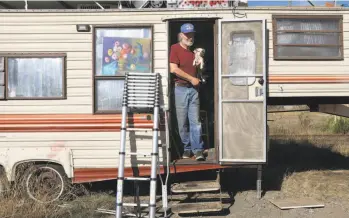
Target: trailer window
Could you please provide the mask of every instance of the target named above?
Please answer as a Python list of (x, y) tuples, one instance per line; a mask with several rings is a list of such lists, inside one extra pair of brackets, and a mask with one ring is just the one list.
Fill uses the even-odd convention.
[(93, 32), (94, 36), (94, 77), (94, 113), (121, 113), (122, 109), (122, 102), (124, 83), (125, 73), (126, 71), (148, 73), (152, 72), (152, 26), (124, 26), (104, 27), (95, 27)]
[[(253, 32), (232, 32), (230, 38), (231, 40), (229, 44), (229, 74), (248, 75), (252, 75), (256, 73), (256, 43), (254, 39), (254, 35)], [(230, 80), (233, 85), (242, 85), (244, 86), (253, 84), (255, 79), (253, 78), (232, 77)]]
[(19, 99), (33, 100), (38, 99), (66, 99), (65, 70), (65, 54), (54, 55), (48, 55), (44, 54), (40, 55), (35, 55), (31, 54), (26, 56), (13, 54), (10, 54), (1, 56), (0, 71), (0, 98), (8, 100), (14, 99), (18, 100)]
[(343, 30), (342, 23), (343, 19), (341, 15), (337, 16), (328, 16), (330, 15), (322, 16), (316, 15), (312, 16), (292, 15), (273, 15), (273, 45), (274, 43), (273, 51), (275, 60), (283, 60), (281, 59), (290, 60), (300, 59), (321, 60), (339, 60), (343, 59)]

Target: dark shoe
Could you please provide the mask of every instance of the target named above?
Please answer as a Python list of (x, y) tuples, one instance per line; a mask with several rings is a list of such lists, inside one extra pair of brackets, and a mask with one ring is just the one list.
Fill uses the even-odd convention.
[(195, 156), (197, 161), (201, 161), (205, 160), (205, 158), (203, 154), (203, 151), (199, 151), (197, 152), (196, 152)]
[(187, 151), (184, 151), (182, 158), (185, 159), (191, 158), (192, 154), (190, 150), (185, 150)]

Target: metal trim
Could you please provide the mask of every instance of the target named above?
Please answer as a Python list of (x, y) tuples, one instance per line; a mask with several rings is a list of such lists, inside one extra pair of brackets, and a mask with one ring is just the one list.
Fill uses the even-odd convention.
[[(344, 36), (343, 29), (343, 14), (339, 15), (333, 15), (315, 14), (311, 15), (307, 14), (273, 14), (271, 19), (272, 23), (272, 27), (273, 43), (273, 52), (274, 56), (273, 59), (279, 61), (289, 61), (306, 60), (319, 61), (323, 60), (340, 61), (344, 60), (344, 47), (343, 34)], [(288, 33), (294, 32), (302, 34), (307, 32), (330, 33), (339, 33), (339, 44), (332, 45), (326, 44), (314, 44), (310, 45), (302, 44), (278, 44), (277, 42), (278, 34), (283, 32)], [(304, 19), (308, 20), (317, 19), (336, 20), (339, 25), (339, 29), (337, 30), (326, 31), (326, 30), (295, 30), (290, 31), (290, 30), (286, 31), (286, 30), (281, 31), (276, 28), (278, 18), (279, 19), (292, 19), (297, 20)], [(338, 47), (340, 54), (337, 56), (327, 56), (323, 57), (317, 56), (277, 56), (277, 46), (301, 47)]]
[[(34, 52), (20, 53), (12, 52), (8, 53), (4, 52), (0, 53), (0, 57), (4, 57), (4, 84), (1, 86), (4, 86), (4, 98), (0, 99), (1, 101), (24, 100), (36, 100), (40, 101), (51, 100), (67, 100), (68, 97), (67, 92), (67, 53), (57, 52), (59, 53), (50, 52), (44, 53), (46, 52), (40, 52), (38, 53)], [(53, 58), (58, 58), (62, 59), (62, 76), (61, 74), (62, 80), (62, 95), (61, 97), (57, 96), (53, 97), (40, 97), (36, 96), (32, 97), (12, 97), (8, 96), (8, 83), (9, 75), (8, 60), (9, 58), (18, 59), (46, 58), (48, 59)]]
[(244, 75), (239, 75), (233, 74), (235, 75), (231, 74), (223, 74), (225, 75), (220, 75), (224, 78), (237, 77), (263, 77), (263, 74), (258, 74)]
[[(154, 73), (154, 43), (155, 45), (154, 36), (154, 24), (142, 24), (138, 23), (130, 24), (121, 24), (114, 23), (106, 25), (100, 24), (93, 24), (91, 29), (92, 39), (92, 68), (93, 66), (92, 73), (92, 114), (121, 114), (122, 109), (112, 110), (98, 110), (97, 104), (98, 100), (97, 84), (98, 80), (125, 80), (125, 75), (116, 75), (108, 76), (96, 75), (96, 45), (97, 33), (96, 35), (98, 29), (127, 29), (131, 28), (140, 29), (144, 28), (146, 29), (150, 29), (151, 37), (151, 48), (150, 46), (151, 54), (151, 63), (150, 72), (142, 74), (146, 77), (150, 79)], [(141, 74), (136, 72), (129, 72), (129, 76), (136, 76)], [(142, 80), (143, 82), (147, 82), (146, 80)], [(136, 80), (131, 80), (134, 81)]]
[(222, 158), (222, 136), (223, 138), (222, 129), (222, 100), (221, 102), (222, 95), (221, 86), (222, 88), (221, 75), (221, 70), (222, 72), (221, 66), (221, 62), (222, 48), (221, 50), (222, 42), (222, 32), (221, 30), (222, 20), (218, 20), (218, 44), (217, 42), (218, 48), (218, 58), (217, 56), (218, 64), (218, 89), (219, 87), (218, 96), (218, 109), (219, 127), (218, 129), (219, 133), (218, 134), (220, 139), (219, 142), (219, 163)]
[(235, 161), (242, 162), (246, 162), (250, 164), (255, 164), (264, 163), (264, 160), (262, 159), (234, 159), (233, 161), (229, 159), (221, 159), (220, 162), (237, 162)]
[[(263, 76), (264, 81), (266, 81), (266, 19), (224, 19), (222, 20), (218, 20), (218, 68), (219, 100), (218, 98), (219, 104), (218, 106), (219, 110), (219, 135), (221, 140), (219, 142), (219, 160), (220, 164), (225, 164), (221, 162), (231, 162), (252, 163), (250, 162), (257, 163), (265, 163), (266, 161), (267, 134), (267, 103), (266, 88), (267, 84), (265, 82), (263, 86), (264, 98), (262, 101), (250, 100), (222, 100), (222, 77), (259, 77)], [(264, 131), (263, 148), (263, 160), (257, 159), (252, 160), (250, 159), (223, 159), (222, 138), (223, 138), (222, 111), (222, 103), (226, 103), (229, 102), (235, 103), (237, 102), (250, 103), (263, 103), (263, 122), (264, 128), (263, 126)], [(263, 32), (262, 36), (263, 48), (263, 74), (247, 75), (241, 76), (243, 75), (222, 75), (221, 57), (222, 55), (222, 24), (228, 22), (254, 22), (256, 21), (262, 22), (262, 32)]]
[(261, 103), (265, 102), (261, 100), (248, 100), (244, 99), (238, 100), (229, 100), (231, 99), (223, 100), (224, 99), (220, 100), (223, 102), (221, 103)]
[[(144, 8), (141, 10), (137, 8), (125, 8), (121, 9), (113, 8), (111, 9), (52, 9), (27, 9), (29, 10), (21, 9), (0, 9), (0, 13), (116, 13), (125, 13), (134, 12), (138, 13), (147, 12), (185, 12), (198, 11), (199, 9), (186, 8), (188, 9), (182, 8), (181, 9), (175, 8)], [(339, 7), (308, 7), (304, 6), (300, 7), (290, 7), (286, 8), (282, 6), (262, 7), (249, 7), (238, 6), (238, 7), (215, 8), (203, 9), (199, 10), (203, 12), (217, 12), (219, 13), (223, 11), (230, 11), (233, 9), (236, 11), (265, 11), (263, 10), (272, 11), (278, 11), (282, 10), (293, 11), (303, 11), (307, 12), (312, 11), (330, 11), (334, 13), (337, 11), (349, 11), (349, 8)]]
[(176, 20), (185, 20), (190, 21), (198, 19), (201, 20), (213, 20), (222, 19), (223, 17), (216, 14), (210, 15), (201, 14), (197, 14), (191, 15), (184, 14), (182, 15), (175, 15), (162, 17), (161, 20), (165, 22)]

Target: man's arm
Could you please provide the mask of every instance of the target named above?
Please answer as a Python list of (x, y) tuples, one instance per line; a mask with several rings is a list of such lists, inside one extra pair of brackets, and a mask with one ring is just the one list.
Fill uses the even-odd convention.
[(192, 79), (196, 79), (196, 78), (186, 73), (178, 67), (178, 65), (174, 63), (170, 63), (170, 72), (175, 74), (179, 77), (188, 81), (191, 82), (194, 80)]
[(170, 60), (170, 72), (173, 73), (179, 77), (190, 82), (191, 83), (195, 86), (199, 84), (199, 80), (196, 78), (188, 74), (182, 70), (178, 67), (179, 63), (179, 58), (177, 53), (173, 46), (171, 46), (170, 55), (169, 62)]

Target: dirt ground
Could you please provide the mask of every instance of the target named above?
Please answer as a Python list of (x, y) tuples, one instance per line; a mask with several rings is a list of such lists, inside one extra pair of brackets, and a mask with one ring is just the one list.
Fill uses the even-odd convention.
[[(255, 192), (251, 191), (246, 191), (236, 195), (234, 198), (235, 202), (229, 209), (228, 215), (222, 216), (218, 216), (210, 215), (207, 217), (215, 217), (219, 218), (223, 217), (236, 218), (240, 217), (271, 218), (294, 218), (303, 217), (301, 218), (310, 217), (319, 218), (340, 217), (342, 218), (349, 217), (349, 212), (348, 207), (346, 202), (326, 202), (324, 208), (310, 209), (296, 209), (282, 210), (278, 208), (268, 201), (272, 199), (279, 195), (279, 193), (271, 191), (266, 193), (262, 200), (257, 200)], [(343, 207), (347, 207), (346, 209)]]
[[(224, 218), (222, 217), (231, 218), (253, 218), (259, 218), (327, 218), (331, 217), (338, 218), (345, 218), (349, 217), (349, 206), (346, 201), (338, 200), (329, 200), (319, 201), (325, 206), (322, 208), (305, 208), (281, 210), (270, 202), (269, 200), (280, 198), (285, 199), (279, 191), (270, 191), (266, 192), (262, 199), (257, 199), (255, 191), (243, 191), (234, 195), (232, 204), (225, 202), (224, 205), (224, 210), (220, 213), (195, 214), (183, 215), (169, 214), (168, 218), (193, 217), (201, 217)], [(106, 218), (111, 218), (116, 216), (111, 215), (107, 215)], [(158, 214), (158, 217), (163, 217), (163, 214)], [(224, 196), (228, 194), (223, 193)]]
[[(278, 208), (268, 201), (273, 198), (279, 194), (276, 192), (268, 192), (261, 200), (257, 200), (255, 192), (251, 191), (245, 191), (238, 194), (234, 197), (234, 202), (232, 206), (226, 204), (224, 214), (219, 215), (214, 214), (200, 215), (196, 217), (210, 217), (221, 218), (225, 217), (234, 218), (248, 217), (261, 218), (296, 218), (300, 217), (304, 218), (308, 217), (315, 218), (324, 218), (335, 217), (342, 218), (349, 217), (349, 212), (345, 202), (340, 203), (340, 204), (332, 202), (325, 203), (325, 208), (300, 209), (296, 209), (282, 210)], [(184, 217), (185, 216), (181, 216), (174, 215), (170, 217), (172, 218)], [(194, 217), (192, 216), (187, 216), (186, 217)]]

